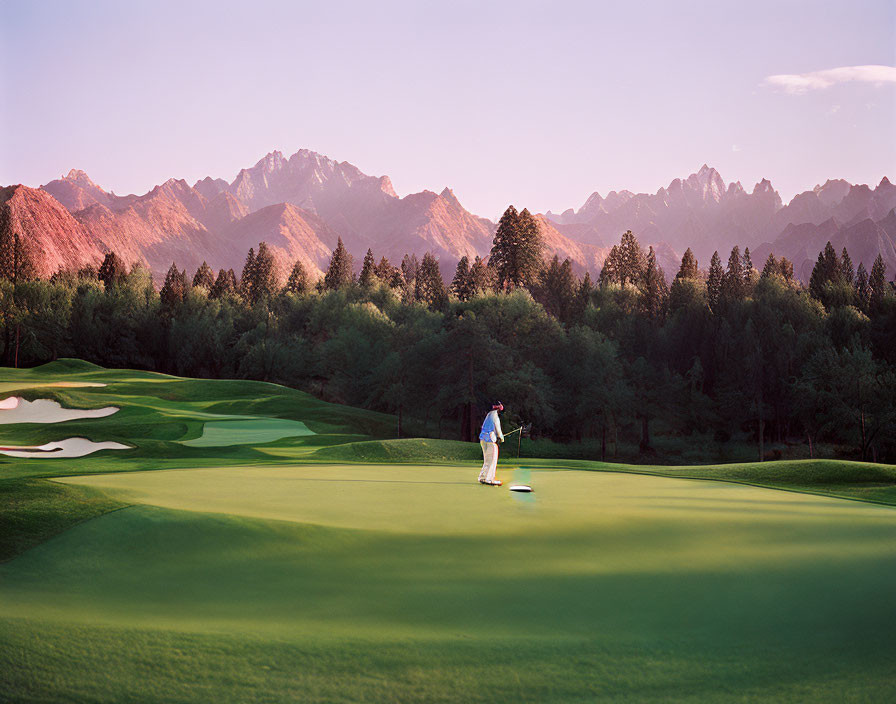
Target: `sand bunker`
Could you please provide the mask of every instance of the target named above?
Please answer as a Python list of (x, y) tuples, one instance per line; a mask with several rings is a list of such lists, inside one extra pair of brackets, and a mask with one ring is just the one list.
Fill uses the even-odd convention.
[(125, 449), (134, 449), (129, 446), (120, 443), (108, 441), (102, 442), (94, 442), (86, 438), (74, 437), (37, 446), (0, 446), (0, 454), (20, 458), (70, 458), (81, 457), (101, 450), (112, 449), (118, 450)]
[(52, 383), (42, 384), (42, 386), (65, 388), (77, 388), (100, 387), (104, 387), (108, 384), (96, 382), (56, 382)]
[(55, 423), (78, 419), (99, 418), (110, 416), (118, 411), (118, 407), (108, 407), (97, 409), (72, 409), (64, 408), (56, 401), (45, 399), (40, 399), (33, 401), (28, 401), (20, 397), (11, 397), (0, 401), (0, 424), (25, 423)]

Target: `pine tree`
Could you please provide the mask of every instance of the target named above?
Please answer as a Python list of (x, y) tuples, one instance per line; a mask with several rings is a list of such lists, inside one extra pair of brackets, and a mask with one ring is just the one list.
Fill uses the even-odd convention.
[(718, 311), (719, 304), (721, 300), (722, 287), (722, 283), (724, 276), (720, 258), (716, 250), (712, 255), (707, 282), (707, 297), (710, 307), (714, 311)]
[(230, 295), (237, 295), (239, 288), (237, 284), (235, 273), (232, 269), (227, 270), (221, 269), (210, 291), (210, 298), (217, 299)]
[(851, 286), (854, 284), (855, 278), (855, 273), (851, 259), (845, 246), (841, 255), (841, 275), (845, 283)]
[(867, 314), (869, 311), (869, 307), (871, 296), (871, 289), (868, 274), (862, 262), (860, 262), (857, 273), (854, 288), (857, 307), (863, 312)]
[(682, 258), (680, 269), (676, 276), (676, 279), (699, 279), (699, 274), (698, 263), (690, 248), (687, 248)]
[(498, 287), (503, 288), (512, 282), (516, 269), (515, 255), (517, 251), (519, 235), (519, 214), (513, 205), (509, 205), (500, 218), (493, 241), (493, 245), (490, 253), (489, 264), (496, 271)]
[(371, 249), (369, 248), (364, 258), (358, 281), (359, 285), (365, 288), (373, 287), (378, 282), (378, 277), (376, 273), (376, 266), (374, 257)]
[(329, 290), (336, 290), (350, 285), (353, 279), (352, 268), (352, 257), (346, 250), (340, 237), (337, 242), (337, 246), (333, 252), (329, 266), (324, 279), (324, 287)]
[(543, 246), (540, 229), (538, 222), (526, 208), (520, 213), (518, 223), (520, 240), (517, 258), (517, 273), (518, 281), (515, 285), (528, 287), (533, 285), (537, 279), (538, 273), (543, 268)]
[(255, 280), (254, 272), (256, 259), (254, 249), (250, 247), (240, 280), (240, 293), (245, 300), (251, 302), (254, 298), (253, 288)]
[(636, 237), (630, 229), (622, 235), (619, 247), (618, 279), (624, 288), (627, 283), (639, 287), (643, 282), (647, 266), (646, 256)]
[(561, 264), (556, 254), (547, 267), (540, 272), (538, 279), (538, 285), (534, 287), (534, 296), (545, 308), (553, 316), (564, 322), (569, 322), (576, 291), (576, 280), (572, 272), (571, 261), (567, 258)]
[(658, 265), (653, 247), (651, 245), (648, 255), (641, 300), (642, 309), (649, 318), (656, 321), (662, 321), (666, 315), (669, 293), (662, 268)]
[(465, 301), (469, 299), (471, 294), (471, 286), (469, 260), (468, 256), (464, 255), (459, 261), (455, 273), (454, 277), (449, 287), (449, 293), (461, 301)]
[(394, 280), (395, 276), (396, 268), (392, 266), (389, 260), (384, 255), (375, 268), (375, 273), (377, 278), (393, 287), (392, 281)]
[(574, 319), (581, 319), (590, 304), (594, 287), (589, 272), (586, 271), (576, 290), (573, 309), (573, 313)]
[(784, 279), (788, 284), (792, 284), (794, 280), (794, 273), (793, 262), (784, 257), (782, 257), (779, 262), (779, 266), (780, 272)]
[(519, 214), (511, 204), (501, 218), (493, 242), (489, 264), (496, 271), (498, 289), (509, 290), (520, 287), (530, 286), (535, 282), (538, 272), (542, 266), (542, 254), (543, 246), (537, 220), (525, 209)]
[(251, 295), (248, 300), (253, 304), (270, 299), (277, 295), (280, 288), (276, 262), (266, 242), (260, 242), (258, 248), (251, 273), (253, 280), (251, 288)]
[(490, 292), (494, 290), (496, 285), (496, 276), (493, 268), (489, 266), (478, 256), (476, 256), (473, 263), (470, 268), (469, 281), (470, 297)]
[(106, 254), (98, 272), (98, 279), (103, 282), (107, 289), (121, 281), (126, 274), (126, 269), (124, 264), (118, 256), (111, 251)]
[(602, 287), (615, 283), (619, 283), (619, 265), (620, 257), (618, 245), (613, 245), (609, 253), (605, 259), (599, 277), (599, 285)]
[(773, 275), (780, 275), (779, 265), (773, 253), (770, 253), (763, 268), (761, 275), (761, 278), (767, 278)]
[(885, 274), (886, 270), (886, 266), (882, 257), (879, 253), (874, 262), (869, 278), (869, 286), (870, 290), (869, 303), (869, 310), (872, 314), (878, 310), (883, 300), (888, 295), (888, 287)]
[(210, 292), (214, 285), (215, 281), (214, 273), (210, 266), (204, 260), (201, 265), (197, 270), (193, 278), (192, 283), (193, 287), (203, 286)]
[(728, 262), (727, 269), (722, 279), (721, 286), (721, 299), (726, 301), (741, 300), (744, 296), (744, 272), (739, 248), (736, 244), (732, 250)]
[(160, 293), (160, 298), (164, 306), (169, 309), (182, 302), (187, 292), (186, 280), (186, 273), (179, 270), (173, 262), (166, 275), (164, 283)]
[(309, 291), (309, 283), (307, 273), (301, 261), (297, 260), (294, 265), (289, 276), (286, 286), (286, 291), (293, 294), (303, 294)]
[(437, 258), (431, 253), (427, 252), (424, 256), (419, 268), (415, 281), (415, 299), (428, 305), (433, 308), (440, 308), (446, 300), (447, 294), (439, 268)]
[(744, 276), (744, 282), (748, 283), (750, 279), (750, 275), (754, 267), (752, 263), (749, 247), (745, 247), (745, 248), (742, 260), (742, 268)]

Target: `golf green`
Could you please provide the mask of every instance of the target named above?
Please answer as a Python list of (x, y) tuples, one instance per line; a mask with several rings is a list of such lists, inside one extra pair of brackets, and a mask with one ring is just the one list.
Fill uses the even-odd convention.
[(896, 510), (883, 506), (718, 482), (581, 471), (517, 471), (536, 491), (528, 496), (476, 484), (474, 466), (314, 466), (269, 468), (233, 467), (66, 477), (67, 483), (93, 487), (132, 506), (87, 521), (0, 566), (0, 690), (16, 701), (172, 702), (243, 701), (373, 702), (684, 701), (890, 701), (896, 697), (896, 609)]
[(180, 442), (185, 445), (196, 447), (221, 447), (250, 444), (262, 444), (288, 437), (315, 435), (302, 421), (272, 418), (261, 419), (205, 421), (201, 437)]

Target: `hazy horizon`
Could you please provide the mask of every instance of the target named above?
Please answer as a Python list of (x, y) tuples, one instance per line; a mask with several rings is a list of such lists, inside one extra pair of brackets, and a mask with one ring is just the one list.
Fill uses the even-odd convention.
[(681, 8), (653, 2), (625, 6), (567, 3), (419, 4), (389, 3), (372, 8), (362, 4), (222, 6), (218, 3), (158, 3), (144, 7), (102, 2), (2, 4), (5, 20), (0, 32), (4, 65), (0, 114), (0, 184), (41, 185), (76, 168), (115, 193), (143, 193), (172, 176), (192, 183), (206, 176), (228, 180), (275, 148), (287, 155), (305, 147), (374, 175), (389, 175), (399, 195), (451, 187), (468, 210), (493, 219), (511, 202), (541, 212), (578, 208), (593, 191), (628, 190), (651, 193), (707, 164), (747, 188), (767, 177), (785, 200), (832, 177), (873, 186), (896, 171), (896, 6), (879, 0), (849, 4), (757, 2), (747, 8), (699, 2)]

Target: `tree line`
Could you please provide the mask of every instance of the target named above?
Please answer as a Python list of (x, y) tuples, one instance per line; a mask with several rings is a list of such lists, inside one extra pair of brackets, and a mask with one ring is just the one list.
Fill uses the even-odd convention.
[(807, 288), (794, 278), (792, 262), (770, 256), (759, 270), (747, 250), (734, 247), (724, 268), (717, 252), (704, 271), (688, 248), (670, 286), (652, 248), (645, 250), (629, 231), (609, 253), (596, 283), (575, 274), (570, 260), (544, 259), (536, 218), (511, 206), (500, 219), (489, 260), (462, 258), (447, 285), (434, 255), (406, 256), (396, 265), (368, 250), (358, 271), (340, 239), (323, 278), (314, 282), (300, 261), (282, 278), (266, 242), (250, 250), (240, 275), (230, 269), (214, 272), (205, 262), (191, 275), (173, 263), (158, 291), (145, 266), (126, 267), (115, 253), (108, 253), (100, 267), (58, 272), (45, 281), (36, 278), (20, 237), (0, 239), (0, 316), (3, 363), (26, 366), (69, 355), (112, 367), (135, 367), (190, 376), (250, 378), (288, 384), (329, 400), (397, 414), (397, 431), (474, 440), (485, 408), (500, 397), (515, 419), (533, 422), (533, 432), (593, 458), (695, 462), (727, 458), (838, 455), (879, 461), (896, 459), (896, 298), (880, 256), (868, 272), (828, 244), (820, 254)]

